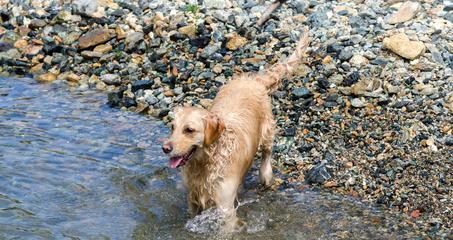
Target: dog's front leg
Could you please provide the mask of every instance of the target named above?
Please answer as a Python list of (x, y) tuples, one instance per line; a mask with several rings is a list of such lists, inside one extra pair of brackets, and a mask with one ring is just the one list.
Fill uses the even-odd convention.
[(221, 182), (217, 191), (216, 192), (215, 203), (216, 201), (217, 208), (221, 209), (225, 214), (225, 223), (224, 230), (228, 232), (237, 231), (241, 231), (245, 227), (245, 223), (239, 219), (236, 215), (236, 210), (234, 207), (234, 203), (237, 196), (237, 191), (240, 183), (234, 180), (241, 178), (236, 178), (230, 177), (232, 178), (226, 178)]

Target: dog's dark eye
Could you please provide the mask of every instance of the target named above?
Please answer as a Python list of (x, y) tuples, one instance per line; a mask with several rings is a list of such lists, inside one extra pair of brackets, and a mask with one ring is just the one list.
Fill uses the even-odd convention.
[(186, 133), (191, 133), (195, 132), (195, 129), (188, 127), (189, 128), (185, 128), (184, 131)]

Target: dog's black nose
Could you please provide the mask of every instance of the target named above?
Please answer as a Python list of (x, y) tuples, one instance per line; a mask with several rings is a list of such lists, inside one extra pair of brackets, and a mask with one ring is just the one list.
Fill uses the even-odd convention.
[(163, 152), (167, 154), (171, 152), (173, 149), (173, 147), (171, 143), (166, 143), (164, 144), (163, 144), (162, 148)]

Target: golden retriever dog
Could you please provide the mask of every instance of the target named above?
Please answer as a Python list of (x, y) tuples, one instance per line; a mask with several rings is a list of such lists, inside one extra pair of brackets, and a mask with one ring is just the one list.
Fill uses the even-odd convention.
[(224, 211), (233, 221), (231, 226), (237, 227), (240, 222), (237, 218), (234, 205), (238, 190), (246, 173), (251, 166), (258, 149), (262, 147), (262, 158), (259, 173), (260, 182), (267, 187), (272, 184), (272, 174), (271, 157), (275, 124), (272, 114), (271, 98), (269, 94), (277, 88), (281, 79), (290, 76), (300, 60), (308, 44), (308, 34), (305, 30), (292, 55), (285, 61), (279, 62), (261, 73), (247, 74), (236, 76), (227, 84), (220, 89), (209, 110), (193, 107), (178, 107), (173, 110), (172, 134), (162, 147), (164, 152), (169, 158), (169, 166), (173, 168), (182, 167), (182, 175), (184, 183), (188, 191), (188, 206), (191, 214), (195, 215), (210, 207), (216, 207)]

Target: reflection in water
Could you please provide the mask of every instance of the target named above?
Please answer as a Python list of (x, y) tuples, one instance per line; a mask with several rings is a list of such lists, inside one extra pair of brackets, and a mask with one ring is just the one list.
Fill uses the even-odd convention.
[[(204, 237), (218, 239), (222, 237), (201, 234), (214, 228), (215, 217), (213, 211), (204, 213), (207, 220), (188, 222), (189, 229), (198, 233), (186, 230), (185, 226), (189, 218), (186, 207), (184, 190), (180, 182), (177, 172), (166, 167), (166, 161), (160, 151), (159, 138), (166, 135), (167, 131), (160, 123), (143, 116), (105, 107), (104, 95), (96, 92), (79, 92), (66, 87), (64, 83), (54, 83), (50, 85), (37, 84), (30, 80), (4, 79), (0, 81), (0, 239), (148, 239), (197, 239)], [(393, 223), (382, 211), (366, 207), (356, 202), (310, 191), (301, 192), (290, 190), (278, 192), (261, 192), (256, 190), (256, 177), (252, 174), (248, 179), (240, 200), (239, 215), (248, 223), (246, 232), (223, 237), (237, 239), (322, 239), (393, 238), (401, 235), (401, 230), (392, 229)]]

